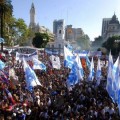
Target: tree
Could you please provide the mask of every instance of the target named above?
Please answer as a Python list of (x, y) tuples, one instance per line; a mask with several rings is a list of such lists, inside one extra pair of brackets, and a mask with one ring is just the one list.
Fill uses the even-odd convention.
[(120, 50), (120, 36), (114, 36), (109, 38), (108, 37), (107, 41), (106, 41), (101, 45), (104, 47), (108, 50), (109, 53), (111, 49), (112, 56), (113, 55), (118, 55)]
[(47, 44), (49, 41), (49, 35), (46, 33), (35, 33), (35, 37), (33, 39), (32, 43), (34, 47), (39, 48), (44, 48)]
[[(7, 34), (7, 24), (12, 16), (13, 11), (13, 7), (11, 3), (11, 0), (1, 0), (0, 3), (0, 19), (1, 17), (0, 22), (1, 20), (0, 24), (1, 28), (1, 33), (0, 33), (2, 38), (6, 38), (5, 37)], [(3, 43), (1, 43), (1, 50), (3, 50)]]
[(90, 49), (90, 40), (88, 35), (85, 35), (81, 36), (81, 37), (76, 40), (78, 41), (76, 41), (78, 45), (79, 45), (81, 49), (86, 50)]
[(27, 25), (26, 25), (24, 20), (20, 18), (18, 19), (17, 19), (13, 17), (9, 20), (8, 26), (9, 30), (8, 29), (8, 33), (6, 37), (6, 45), (10, 46), (12, 42), (15, 44), (24, 45), (26, 41), (27, 41), (30, 35), (30, 31), (27, 27)]

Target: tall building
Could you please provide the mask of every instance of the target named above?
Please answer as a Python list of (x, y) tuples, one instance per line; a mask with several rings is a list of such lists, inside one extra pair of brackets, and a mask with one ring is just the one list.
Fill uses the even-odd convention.
[(65, 24), (65, 21), (62, 19), (58, 20), (54, 20), (53, 23), (53, 33), (56, 37), (57, 33), (58, 28), (63, 26), (64, 28)]
[(65, 38), (65, 21), (62, 19), (58, 20), (54, 20), (53, 23), (53, 33), (55, 36), (54, 40), (55, 39), (53, 42), (49, 42), (47, 47), (49, 50), (56, 51), (60, 54), (61, 53), (63, 53), (64, 45), (66, 45), (66, 42), (64, 38)]
[(103, 18), (102, 27), (102, 34), (101, 35), (103, 39), (103, 41), (105, 41), (110, 37), (117, 35), (120, 36), (120, 24), (116, 15), (115, 14), (111, 17), (113, 18)]
[(109, 23), (111, 19), (112, 18), (103, 18), (102, 25), (102, 34), (101, 32), (102, 37), (105, 37), (106, 33), (108, 29)]
[[(47, 33), (49, 36), (51, 41), (52, 40), (54, 39), (54, 35), (53, 34), (49, 29), (44, 26), (40, 26), (38, 22), (36, 25), (35, 16), (36, 15), (35, 12), (36, 14), (34, 3), (31, 4), (30, 13), (30, 21), (29, 28), (35, 33), (39, 32), (42, 33)], [(30, 41), (29, 42), (28, 44), (31, 44), (32, 40)], [(31, 37), (31, 39), (32, 39), (32, 38)]]
[(30, 11), (30, 22), (29, 27), (34, 30), (36, 26), (35, 19), (35, 8), (33, 3), (32, 3)]
[(82, 29), (83, 28), (72, 28), (72, 25), (67, 25), (65, 29), (65, 39), (70, 42), (74, 42), (80, 38), (80, 37), (84, 35), (84, 33)]

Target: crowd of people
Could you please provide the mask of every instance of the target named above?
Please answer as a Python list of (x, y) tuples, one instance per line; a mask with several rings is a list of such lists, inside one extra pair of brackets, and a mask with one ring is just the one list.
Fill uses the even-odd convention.
[[(35, 86), (33, 92), (29, 91), (26, 86), (25, 75), (22, 62), (16, 61), (15, 60), (15, 56), (10, 56), (6, 53), (5, 52), (4, 61), (6, 63), (5, 72), (7, 72), (9, 67), (13, 67), (15, 71), (17, 78), (9, 77), (7, 81), (0, 80), (0, 120), (120, 120), (119, 112), (117, 104), (113, 103), (112, 99), (109, 96), (106, 90), (107, 70), (107, 66), (103, 66), (102, 69), (102, 75), (101, 82), (99, 86), (96, 85), (96, 81), (95, 79), (91, 82), (90, 82), (84, 77), (84, 78), (80, 83), (75, 85), (73, 89), (71, 91), (67, 88), (66, 81), (70, 71), (70, 69), (64, 67), (63, 62), (64, 57), (60, 57), (61, 63), (62, 65), (60, 70), (54, 69), (50, 66), (49, 61), (49, 55), (46, 54), (44, 55), (39, 54), (39, 59), (47, 66), (47, 70), (45, 71), (39, 70), (35, 70), (35, 72), (42, 85), (43, 86)], [(88, 76), (88, 70), (87, 67), (84, 73), (84, 76)]]

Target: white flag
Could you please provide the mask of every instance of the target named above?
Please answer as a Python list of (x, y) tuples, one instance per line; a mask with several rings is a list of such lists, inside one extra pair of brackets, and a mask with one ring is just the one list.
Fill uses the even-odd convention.
[(50, 58), (52, 65), (53, 68), (60, 69), (61, 68), (60, 59), (58, 56), (51, 55)]

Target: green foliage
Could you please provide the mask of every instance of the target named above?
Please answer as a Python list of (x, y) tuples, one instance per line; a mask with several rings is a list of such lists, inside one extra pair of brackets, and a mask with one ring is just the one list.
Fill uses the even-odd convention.
[(11, 0), (0, 0), (0, 14), (1, 28), (1, 32), (2, 30), (1, 35), (3, 38), (6, 38), (8, 29), (7, 23), (8, 24), (12, 16), (13, 11), (13, 7), (11, 3)]
[(112, 55), (118, 55), (120, 50), (120, 36), (114, 36), (109, 38), (108, 39), (108, 40), (103, 43), (102, 46), (106, 48), (108, 51), (109, 54), (110, 50), (111, 50)]
[(14, 41), (15, 46), (16, 44), (23, 45), (24, 45), (24, 43), (28, 40), (29, 34), (30, 36), (29, 29), (28, 30), (27, 26), (24, 21), (24, 20), (20, 18), (18, 19), (17, 19), (13, 17), (9, 20), (9, 23), (7, 24), (9, 29), (6, 37), (6, 45), (10, 46), (12, 41), (13, 43)]
[(34, 47), (39, 48), (44, 48), (47, 44), (49, 41), (49, 35), (46, 33), (35, 33), (35, 37), (33, 39), (32, 43)]
[(3, 23), (2, 24), (3, 28), (2, 26), (3, 30), (3, 35), (2, 35), (5, 40), (5, 44), (8, 46), (14, 45), (13, 44), (13, 43), (15, 44), (24, 45), (28, 39), (31, 35), (31, 33), (29, 29), (27, 27), (27, 25), (26, 25), (24, 20), (20, 18), (18, 19), (14, 18), (12, 15), (13, 11), (13, 7), (11, 3), (11, 0), (0, 0), (0, 14), (1, 12), (3, 16), (2, 19)]

